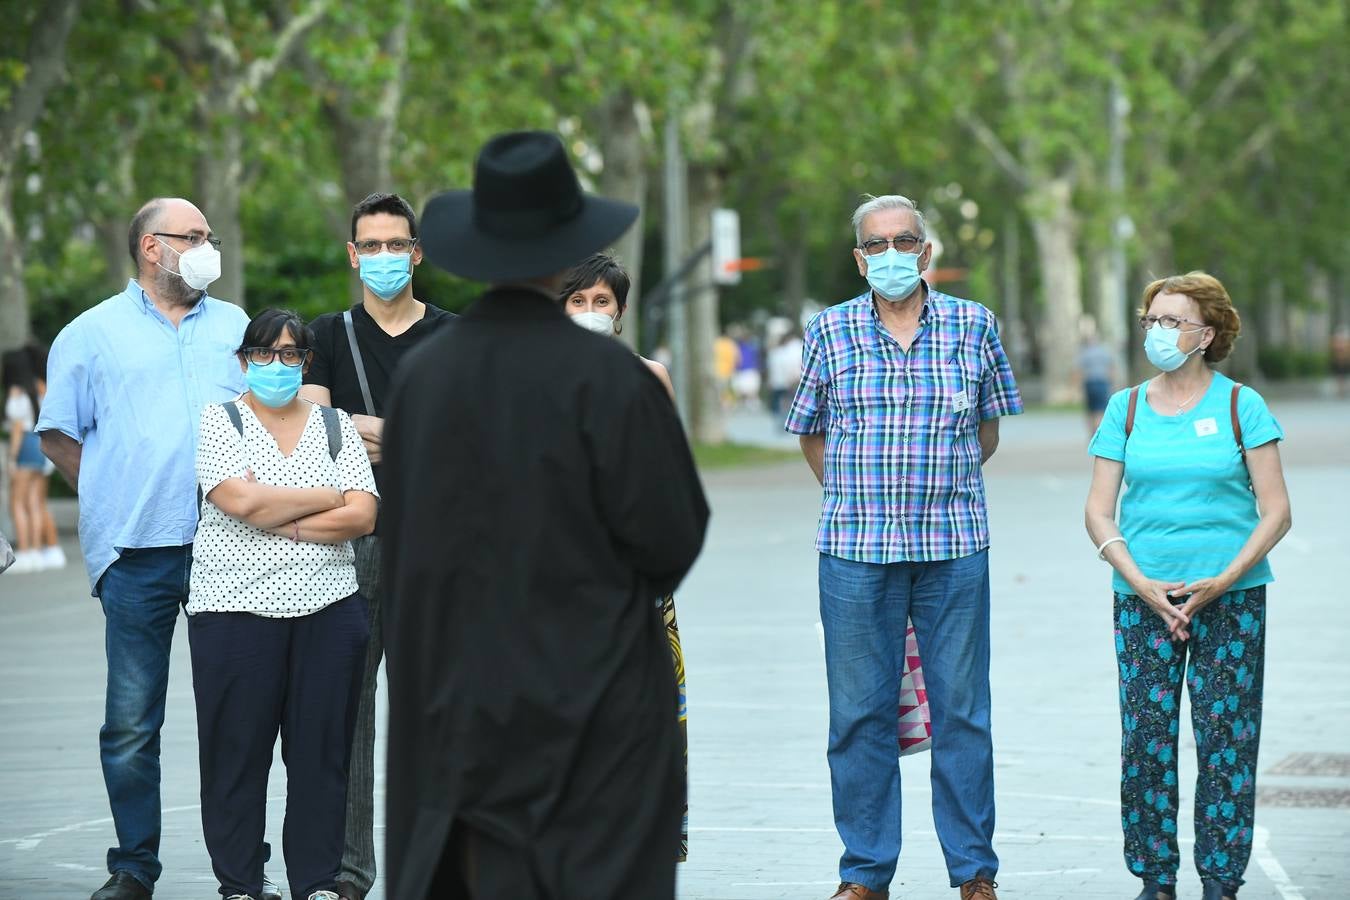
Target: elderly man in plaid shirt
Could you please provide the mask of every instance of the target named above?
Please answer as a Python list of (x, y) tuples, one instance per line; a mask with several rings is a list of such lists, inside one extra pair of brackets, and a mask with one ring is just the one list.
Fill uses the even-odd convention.
[(932, 788), (934, 820), (951, 880), (963, 900), (995, 898), (994, 807), (989, 678), (989, 537), (981, 466), (997, 447), (999, 416), (1021, 413), (1022, 403), (991, 312), (982, 305), (933, 291), (921, 277), (933, 257), (922, 214), (907, 197), (869, 197), (853, 214), (856, 262), (870, 289), (861, 296), (825, 310), (811, 321), (804, 336), (803, 373), (787, 420), (824, 492), (818, 535), (820, 608), (825, 637), (830, 716), (828, 751), (836, 826), (845, 848), (840, 864), (841, 884), (831, 900), (884, 900), (895, 871), (901, 843), (901, 787), (897, 756), (897, 711), (907, 618), (915, 625), (932, 717)]

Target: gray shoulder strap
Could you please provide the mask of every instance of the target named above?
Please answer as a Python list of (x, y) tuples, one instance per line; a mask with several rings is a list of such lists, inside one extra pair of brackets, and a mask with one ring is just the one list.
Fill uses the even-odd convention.
[(320, 406), (320, 410), (326, 431), (330, 458), (336, 462), (342, 446), (342, 437), (341, 426), (337, 410), (328, 406)]
[(365, 368), (356, 338), (351, 310), (349, 309), (343, 312), (343, 319), (350, 350), (355, 366), (366, 414), (372, 416), (377, 415), (369, 386)]
[(235, 401), (228, 401), (222, 404), (229, 419), (232, 425), (241, 437), (245, 434), (241, 416)]

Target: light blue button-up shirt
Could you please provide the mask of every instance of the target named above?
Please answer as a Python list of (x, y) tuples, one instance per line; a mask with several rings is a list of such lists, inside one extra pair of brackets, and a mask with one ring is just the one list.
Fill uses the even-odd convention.
[(100, 578), (124, 548), (180, 546), (192, 543), (198, 521), (195, 456), (199, 417), (204, 406), (234, 398), (246, 389), (236, 355), (249, 317), (237, 306), (207, 296), (185, 315), (177, 329), (156, 307), (133, 278), (125, 290), (83, 313), (61, 331), (50, 350), (46, 392), (36, 431), (57, 430), (82, 444), (79, 480), (81, 545), (94, 594)]

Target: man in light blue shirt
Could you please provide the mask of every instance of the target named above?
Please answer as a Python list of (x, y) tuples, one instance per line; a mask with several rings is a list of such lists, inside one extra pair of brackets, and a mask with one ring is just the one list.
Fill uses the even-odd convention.
[(178, 613), (187, 600), (192, 544), (198, 518), (194, 457), (198, 420), (204, 406), (236, 397), (246, 388), (236, 352), (249, 319), (238, 306), (206, 296), (206, 288), (220, 273), (218, 245), (202, 212), (187, 200), (159, 198), (147, 202), (131, 221), (128, 247), (138, 275), (122, 291), (80, 315), (62, 330), (50, 350), (47, 392), (37, 425), (44, 452), (80, 492), (80, 540), (94, 596), (99, 597), (104, 611), (108, 674), (105, 721), (100, 733), (101, 760), (118, 842), (107, 854), (110, 879), (91, 900), (137, 900), (149, 897), (160, 874), (160, 730), (164, 717), (171, 641)]

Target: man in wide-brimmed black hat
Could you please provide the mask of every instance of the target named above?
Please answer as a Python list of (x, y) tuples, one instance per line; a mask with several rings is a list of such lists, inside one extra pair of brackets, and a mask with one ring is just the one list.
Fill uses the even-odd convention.
[(429, 201), (422, 218), (423, 250), (433, 265), (492, 285), (457, 321), (409, 354), (394, 386), (384, 437), (386, 584), (385, 630), (390, 688), (386, 865), (390, 898), (673, 898), (675, 853), (681, 824), (681, 767), (672, 666), (653, 599), (677, 586), (700, 550), (709, 513), (680, 423), (663, 387), (630, 350), (569, 322), (555, 296), (567, 268), (611, 243), (635, 221), (637, 207), (584, 194), (556, 134), (521, 131), (492, 138), (478, 154), (473, 190), (442, 193)]

